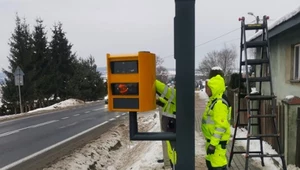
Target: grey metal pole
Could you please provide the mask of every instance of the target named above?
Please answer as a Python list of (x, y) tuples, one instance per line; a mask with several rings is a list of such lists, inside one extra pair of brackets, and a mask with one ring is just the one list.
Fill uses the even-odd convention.
[[(259, 24), (259, 16), (256, 16), (256, 23)], [(256, 32), (257, 34), (258, 30), (257, 28)]]
[(194, 87), (195, 81), (195, 0), (175, 0), (176, 12), (174, 23), (174, 51), (176, 62), (176, 105), (177, 103), (176, 120), (177, 123), (176, 128), (176, 141), (177, 159), (177, 163), (175, 167), (178, 170), (195, 170), (195, 137), (194, 130), (195, 132), (194, 119), (195, 105), (194, 101), (195, 95), (195, 91)]
[(23, 113), (22, 105), (21, 96), (20, 81), (19, 79), (18, 91), (19, 89), (19, 101), (20, 109), (20, 113)]

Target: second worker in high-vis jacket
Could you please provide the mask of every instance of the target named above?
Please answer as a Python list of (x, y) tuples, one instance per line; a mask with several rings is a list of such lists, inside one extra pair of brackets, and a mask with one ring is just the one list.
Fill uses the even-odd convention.
[[(162, 130), (166, 132), (171, 132), (176, 133), (176, 89), (172, 87), (168, 87), (167, 85), (163, 83), (158, 80), (156, 80), (155, 84), (156, 90), (156, 92), (159, 96), (157, 102), (157, 104), (163, 108), (162, 111), (162, 121), (161, 127), (162, 125)], [(176, 150), (175, 148), (176, 142), (174, 141), (166, 141), (167, 147), (168, 156), (170, 160), (172, 168), (173, 169), (176, 164), (177, 160)]]
[(230, 125), (231, 111), (231, 107), (228, 100), (224, 99), (225, 86), (225, 82), (223, 77), (218, 74), (212, 77), (207, 81), (206, 86), (206, 92), (209, 97), (209, 100), (206, 106), (206, 108), (203, 114), (202, 121), (201, 129), (203, 134), (206, 139), (206, 149), (207, 153), (206, 158), (206, 163), (209, 170), (226, 170), (227, 168), (226, 147), (229, 141), (230, 137)]

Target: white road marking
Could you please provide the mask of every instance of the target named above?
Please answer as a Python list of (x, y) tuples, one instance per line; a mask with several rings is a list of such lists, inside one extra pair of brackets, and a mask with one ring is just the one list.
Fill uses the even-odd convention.
[(104, 122), (91, 128), (84, 131), (73, 136), (62, 141), (48, 147), (35, 153), (21, 159), (10, 164), (5, 166), (6, 167), (1, 168), (1, 170), (7, 170), (23, 162), (28, 161), (28, 160), (37, 156), (54, 148), (71, 140), (86, 133), (99, 127), (109, 122), (107, 121)]
[(74, 114), (76, 115), (72, 115), (75, 116), (79, 116), (81, 114)]
[(108, 120), (111, 121), (115, 120), (115, 118), (111, 118), (111, 119)]
[(84, 113), (90, 113), (92, 111), (87, 111)]
[(59, 121), (57, 120), (53, 120), (51, 121), (50, 121), (42, 123), (35, 125), (29, 126), (29, 128), (34, 128), (46, 125), (52, 123)]
[(70, 118), (68, 117), (64, 117), (60, 119), (62, 119), (62, 120)]
[(101, 108), (97, 109), (92, 110), (94, 111), (104, 110), (106, 108)]
[(69, 125), (59, 127), (59, 129), (65, 128), (71, 126), (75, 125), (79, 122), (73, 122), (75, 123), (67, 124)]
[(8, 136), (9, 135), (20, 132), (20, 130), (13, 130), (15, 131), (11, 131), (0, 134), (0, 137)]
[(116, 118), (120, 117), (120, 115), (117, 115)]
[(52, 123), (59, 121), (60, 120), (53, 120), (45, 122), (39, 124), (33, 125), (19, 129), (7, 132), (0, 134), (0, 137), (3, 137), (13, 134), (20, 132), (20, 131), (32, 128), (34, 128), (46, 125)]

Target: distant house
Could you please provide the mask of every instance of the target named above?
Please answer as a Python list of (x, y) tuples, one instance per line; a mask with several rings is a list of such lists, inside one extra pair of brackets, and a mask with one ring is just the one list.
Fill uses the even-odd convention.
[[(300, 6), (298, 8), (269, 25), (270, 55), (271, 70), (274, 92), (277, 97), (277, 103), (278, 109), (276, 110), (278, 114), (277, 118), (278, 122), (278, 126), (285, 156), (288, 164), (295, 164), (300, 168), (300, 94)], [(261, 30), (247, 41), (258, 41), (262, 39)], [(262, 87), (262, 93), (269, 94), (270, 85), (269, 87), (266, 82)], [(265, 121), (263, 128), (270, 128), (267, 123), (270, 119)], [(258, 52), (256, 58), (260, 57)], [(265, 71), (264, 74), (268, 74)], [(271, 142), (274, 147), (274, 143)]]

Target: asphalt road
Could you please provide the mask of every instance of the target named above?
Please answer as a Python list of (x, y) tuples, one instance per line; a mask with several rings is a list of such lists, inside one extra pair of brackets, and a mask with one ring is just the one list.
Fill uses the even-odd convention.
[(28, 156), (44, 149), (61, 141), (71, 137), (94, 126), (98, 125), (107, 121), (113, 121), (124, 115), (124, 113), (120, 113), (108, 112), (103, 103), (96, 103), (98, 104), (84, 105), (81, 107), (62, 111), (45, 113), (31, 117), (21, 118), (0, 123), (0, 168), (13, 163)]

